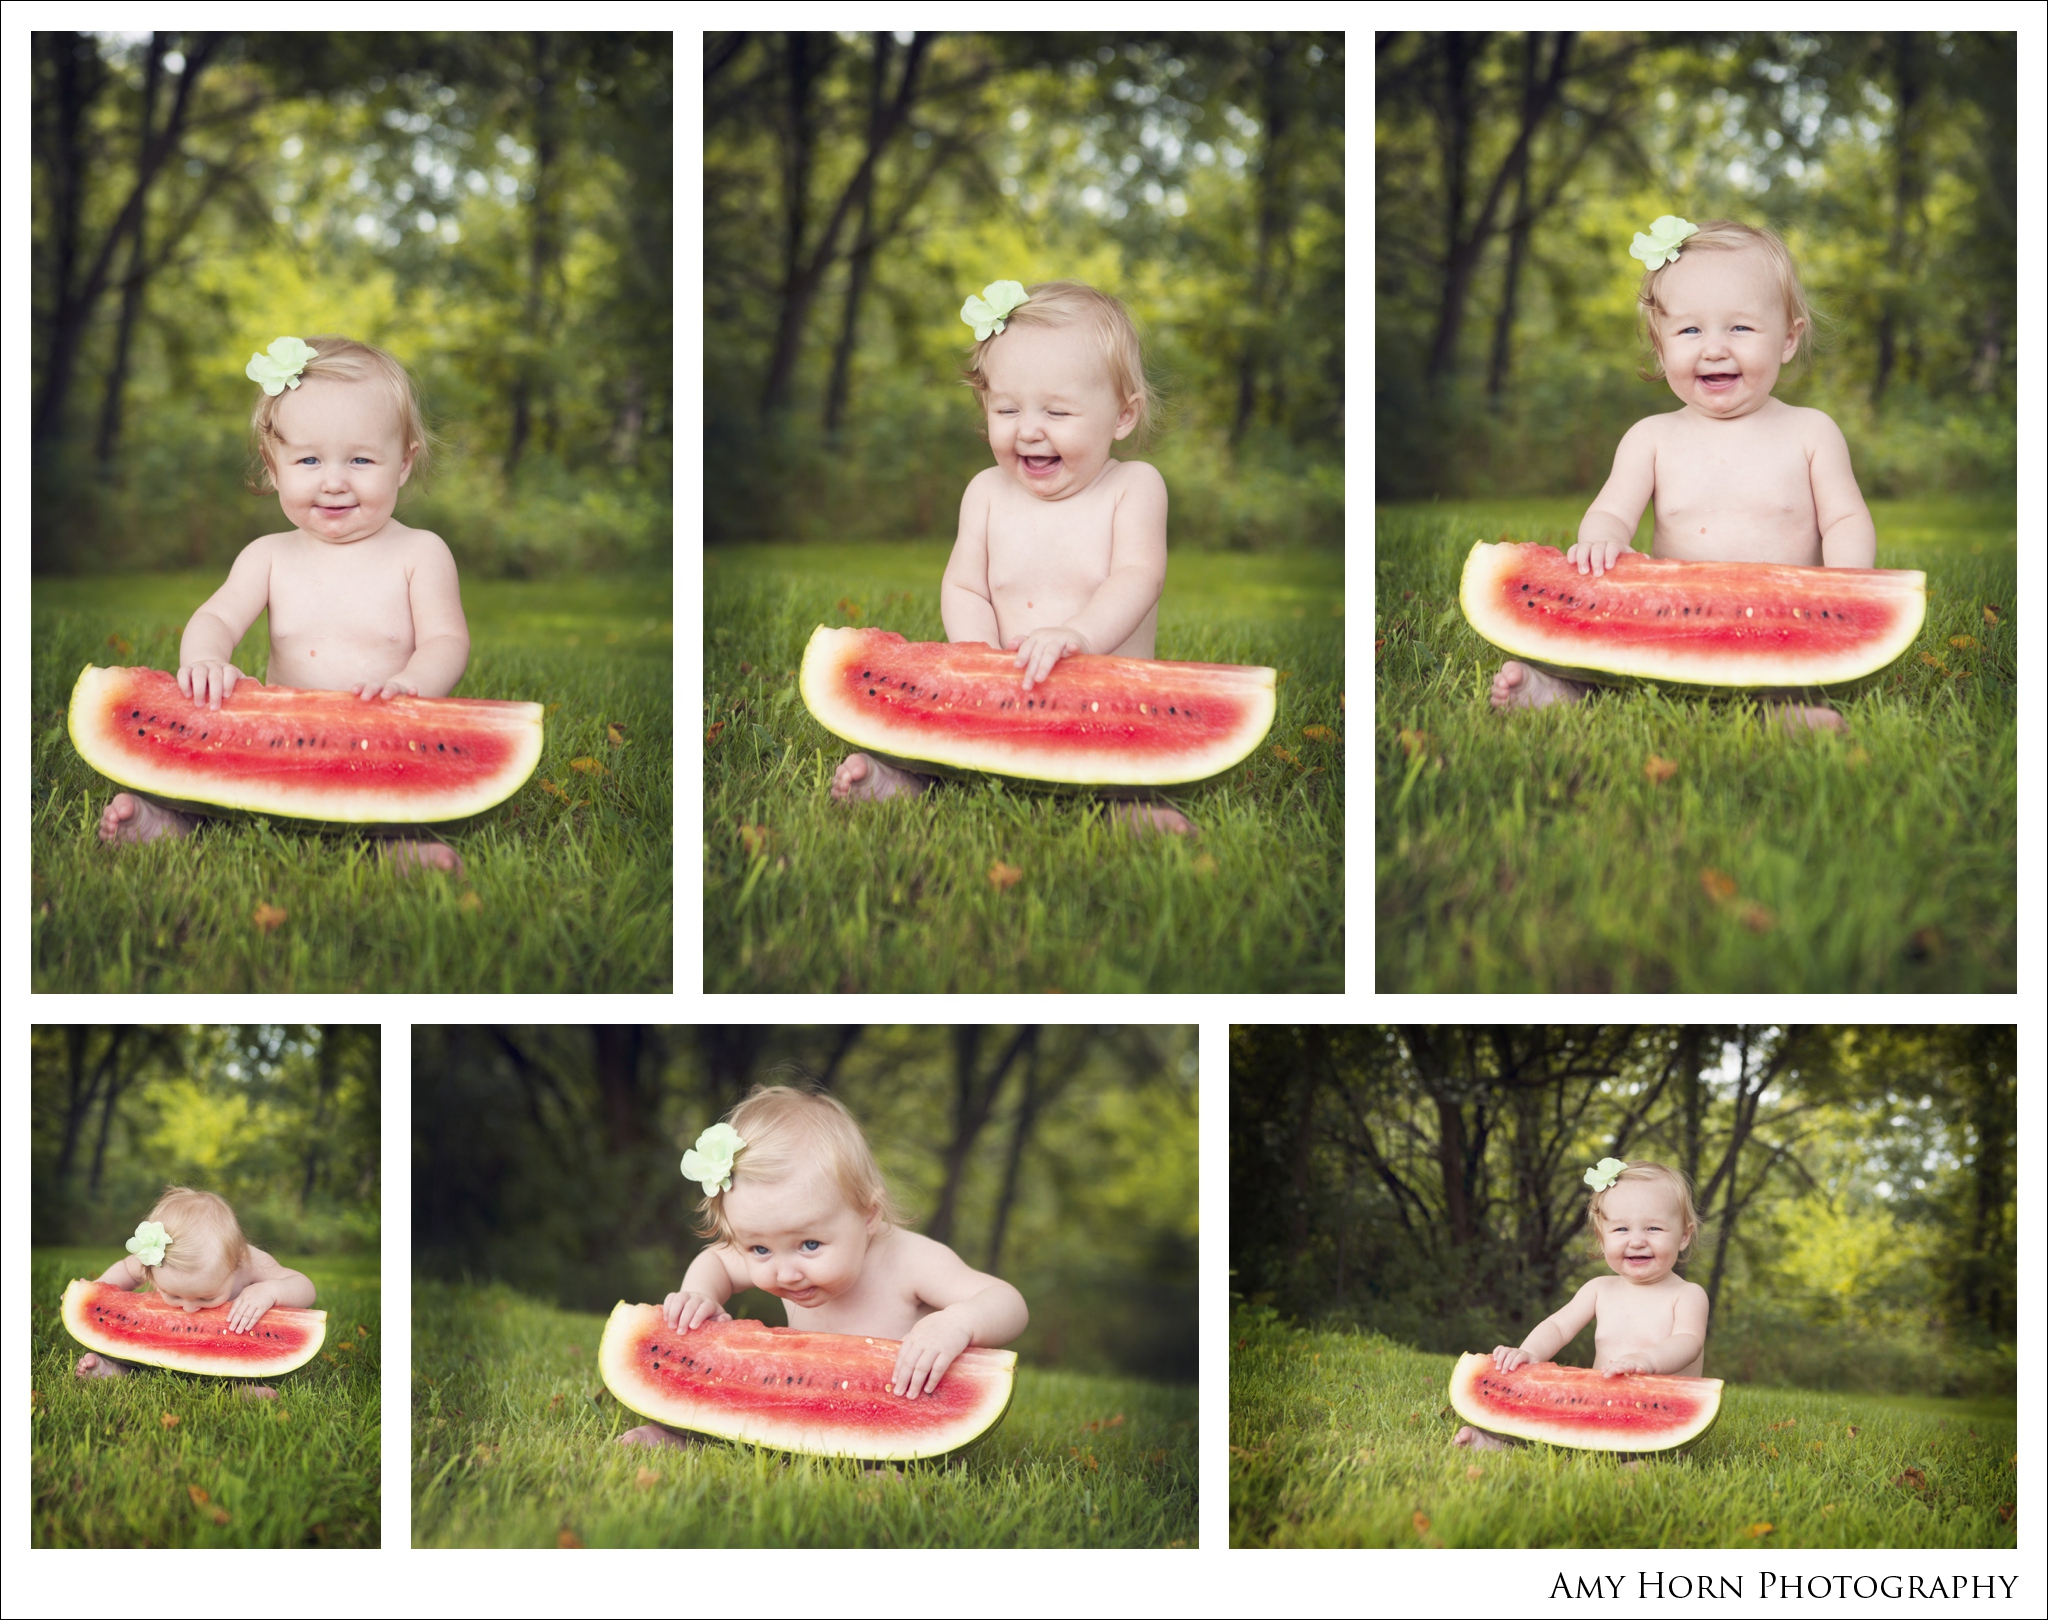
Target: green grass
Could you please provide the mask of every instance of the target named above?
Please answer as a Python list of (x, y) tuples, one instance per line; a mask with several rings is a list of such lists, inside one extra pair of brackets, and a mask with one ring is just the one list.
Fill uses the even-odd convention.
[[(33, 986), (38, 991), (662, 992), (671, 988), (673, 776), (670, 595), (667, 581), (598, 577), (536, 583), (468, 582), (463, 593), (474, 649), (459, 695), (526, 698), (549, 704), (544, 752), (535, 776), (508, 802), (447, 836), (467, 864), (463, 878), (391, 873), (362, 839), (307, 830), (281, 818), (218, 818), (189, 840), (107, 848), (94, 830), (113, 787), (77, 758), (64, 723), (72, 683), (86, 662), (176, 667), (178, 640), (189, 614), (219, 582), (210, 573), (35, 582), (34, 593), (32, 868)], [(237, 651), (237, 666), (260, 675), (267, 665), (267, 631), (260, 620)], [(259, 905), (285, 912), (285, 922), (266, 932), (253, 920)], [(581, 756), (601, 762), (603, 775), (571, 770)], [(624, 746), (609, 743), (608, 724), (624, 726)]]
[(556, 1309), (499, 1286), (448, 1285), (420, 1276), (413, 1293), (413, 1537), (417, 1546), (904, 1547), (1162, 1547), (1195, 1545), (1197, 1456), (1194, 1389), (1022, 1368), (1008, 1417), (970, 1451), (946, 1462), (910, 1465), (896, 1478), (849, 1461), (795, 1456), (713, 1441), (686, 1451), (617, 1446), (614, 1438), (641, 1422), (605, 1391), (594, 1363), (604, 1318)]
[[(1270, 665), (1282, 671), (1277, 718), (1266, 745), (1218, 783), (1169, 795), (1201, 829), (1199, 839), (1137, 838), (1107, 823), (1099, 800), (1001, 787), (989, 779), (946, 782), (918, 799), (856, 806), (833, 805), (826, 786), (847, 748), (809, 717), (793, 678), (813, 627), (855, 621), (942, 641), (937, 594), (947, 546), (908, 543), (891, 546), (742, 547), (706, 553), (705, 779), (704, 988), (708, 991), (1341, 991), (1343, 987), (1343, 587), (1341, 558), (1313, 553), (1261, 558), (1180, 552), (1170, 562), (1157, 647), (1161, 657)], [(1023, 873), (1008, 889), (990, 881), (997, 862)]]
[(1716, 1424), (1692, 1446), (1629, 1466), (1621, 1456), (1531, 1444), (1477, 1455), (1451, 1444), (1460, 1422), (1445, 1400), (1454, 1357), (1419, 1352), (1372, 1333), (1296, 1331), (1271, 1322), (1269, 1312), (1239, 1311), (1232, 1330), (1230, 1445), (1232, 1546), (1637, 1548), (2015, 1547), (2017, 1402), (1839, 1394), (1735, 1385), (1727, 1388)]
[[(2015, 510), (2009, 502), (1876, 503), (1880, 566), (1924, 568), (1931, 589), (1927, 625), (1915, 650), (1863, 692), (1842, 702), (1847, 736), (1787, 736), (1761, 719), (1754, 704), (1691, 698), (1679, 689), (1603, 692), (1581, 705), (1494, 714), (1485, 692), (1504, 656), (1472, 632), (1456, 605), (1461, 564), (1475, 538), (1570, 543), (1585, 502), (1560, 500), (1382, 508), (1376, 541), (1376, 985), (1380, 991), (2011, 992), (2016, 988), (2017, 647)], [(1653, 754), (1677, 769), (1660, 783), (1644, 772)]]
[(78, 1380), (73, 1369), (83, 1350), (63, 1328), (59, 1303), (68, 1280), (99, 1275), (116, 1255), (102, 1249), (45, 1248), (32, 1251), (31, 1536), (36, 1547), (376, 1547), (380, 1546), (380, 1294), (377, 1261), (354, 1256), (279, 1257), (316, 1282), (316, 1307), (329, 1313), (326, 1349), (306, 1366), (272, 1381), (274, 1401), (244, 1399), (231, 1381), (145, 1368), (118, 1379)]

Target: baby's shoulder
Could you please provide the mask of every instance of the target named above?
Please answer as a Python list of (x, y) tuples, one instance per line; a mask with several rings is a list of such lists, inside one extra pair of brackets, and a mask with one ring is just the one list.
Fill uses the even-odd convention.
[(1775, 402), (1779, 407), (1778, 422), (1809, 443), (1827, 440), (1840, 441), (1843, 437), (1839, 427), (1828, 413), (1813, 407), (1789, 405), (1782, 402)]
[(1112, 465), (1111, 474), (1124, 487), (1130, 489), (1143, 488), (1165, 490), (1164, 477), (1155, 466), (1147, 462), (1118, 459)]

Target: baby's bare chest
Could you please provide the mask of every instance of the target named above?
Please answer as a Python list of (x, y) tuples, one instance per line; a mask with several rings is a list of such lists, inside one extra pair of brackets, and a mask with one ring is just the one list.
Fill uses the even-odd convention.
[(1737, 433), (1716, 428), (1692, 432), (1675, 430), (1658, 446), (1656, 460), (1656, 503), (1659, 514), (1722, 510), (1778, 512), (1810, 516), (1814, 509), (1809, 452), (1802, 434), (1782, 423), (1774, 429), (1760, 425)]
[(1066, 501), (1040, 502), (1020, 493), (1016, 498), (993, 501), (989, 518), (987, 551), (990, 587), (999, 592), (1043, 586), (1090, 591), (1108, 575), (1112, 553), (1114, 501), (1093, 491)]
[(343, 547), (340, 555), (290, 556), (273, 565), (270, 583), (270, 628), (273, 639), (320, 635), (411, 643), (413, 632), (409, 575), (401, 557), (391, 554), (350, 558)]

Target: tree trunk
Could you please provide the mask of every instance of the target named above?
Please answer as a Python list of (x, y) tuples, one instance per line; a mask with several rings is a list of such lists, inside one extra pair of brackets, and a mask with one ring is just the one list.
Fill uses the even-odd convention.
[(622, 1156), (633, 1155), (655, 1136), (652, 1100), (644, 1084), (642, 1059), (645, 1045), (645, 1029), (637, 1025), (598, 1025), (591, 1028), (595, 1073), (611, 1152)]
[[(1509, 226), (1507, 259), (1503, 269), (1501, 300), (1496, 314), (1486, 390), (1491, 408), (1498, 409), (1510, 367), (1519, 281), (1533, 222), (1530, 207), (1529, 175), (1531, 164), (1529, 150), (1525, 145), (1515, 166), (1516, 202)], [(1522, 67), (1522, 116), (1525, 126), (1531, 121), (1537, 89), (1538, 38), (1525, 34)]]
[[(836, 441), (841, 430), (850, 384), (850, 368), (857, 341), (858, 315), (868, 282), (874, 248), (874, 169), (868, 166), (856, 177), (858, 220), (854, 247), (850, 258), (840, 333), (834, 352), (824, 417), (827, 435)], [(876, 149), (883, 134), (886, 82), (894, 38), (888, 32), (873, 34), (874, 61), (869, 86), (867, 142), (870, 150)]]
[(1263, 50), (1260, 102), (1262, 153), (1255, 186), (1257, 205), (1252, 283), (1248, 303), (1252, 318), (1245, 331), (1238, 360), (1238, 392), (1230, 435), (1231, 444), (1239, 444), (1256, 415), (1261, 378), (1271, 387), (1274, 310), (1280, 302), (1276, 258), (1289, 240), (1293, 212), (1290, 155), (1287, 143), (1293, 120), (1293, 105), (1286, 79), (1286, 53), (1292, 48), (1285, 36), (1274, 36)]
[(925, 1233), (938, 1242), (951, 1242), (957, 1218), (959, 1200), (969, 1160), (978, 1137), (987, 1124), (1007, 1074), (1023, 1051), (1037, 1044), (1038, 1026), (1023, 1026), (986, 1077), (977, 1075), (979, 1048), (986, 1030), (981, 1026), (958, 1026), (955, 1030), (955, 1067), (953, 1136), (944, 1155), (944, 1173), (938, 1201)]
[(315, 1061), (315, 1104), (303, 1161), (299, 1206), (302, 1214), (306, 1208), (326, 1157), (326, 1135), (329, 1104), (337, 1082), (338, 1055), (336, 1045), (339, 1030), (334, 1026), (324, 1026), (319, 1029), (320, 1044)]
[[(147, 273), (146, 264), (147, 214), (144, 210), (130, 236), (113, 359), (105, 387), (95, 450), (103, 476), (110, 476), (121, 431), (125, 388), (134, 329), (140, 313)], [(138, 131), (136, 162), (139, 169), (147, 155), (152, 137), (165, 45), (162, 33), (151, 33)]]
[(530, 123), (534, 146), (524, 317), (525, 345), (513, 386), (513, 417), (505, 459), (505, 477), (512, 478), (533, 436), (536, 417), (551, 424), (552, 403), (548, 369), (553, 365), (554, 301), (549, 297), (561, 252), (558, 187), (560, 149), (559, 88), (561, 69), (556, 39), (549, 33), (529, 36), (533, 59), (529, 77)]
[(1889, 59), (1895, 99), (1892, 139), (1893, 189), (1889, 257), (1892, 277), (1881, 303), (1877, 364), (1870, 395), (1873, 408), (1879, 405), (1896, 368), (1901, 345), (1913, 343), (1908, 303), (1915, 280), (1914, 226), (1921, 200), (1918, 151), (1918, 111), (1922, 90), (1918, 35), (1894, 32), (1885, 36), (1885, 54)]
[(1010, 1214), (1020, 1182), (1021, 1166), (1041, 1105), (1040, 1067), (1042, 1054), (1035, 1041), (1025, 1059), (1021, 1094), (1012, 1127), (1001, 1186), (991, 1225), (984, 1270), (991, 1274), (998, 1274)]

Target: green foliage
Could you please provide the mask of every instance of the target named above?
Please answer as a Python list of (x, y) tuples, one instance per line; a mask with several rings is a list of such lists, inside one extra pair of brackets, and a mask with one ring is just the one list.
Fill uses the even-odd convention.
[[(210, 576), (136, 576), (116, 582), (38, 581), (33, 621), (34, 811), (30, 837), (34, 892), (34, 983), (39, 990), (663, 991), (670, 984), (673, 794), (670, 587), (667, 575), (588, 578), (547, 583), (471, 582), (464, 595), (474, 650), (460, 695), (534, 699), (552, 707), (536, 776), (509, 802), (448, 836), (467, 866), (463, 879), (396, 874), (366, 842), (261, 818), (214, 821), (189, 840), (112, 848), (97, 843), (95, 825), (113, 789), (75, 755), (64, 722), (72, 684), (86, 662), (175, 668), (178, 638), (189, 612), (219, 583)], [(260, 676), (267, 666), (267, 628), (261, 619), (234, 655), (238, 666)], [(284, 910), (286, 922), (267, 934), (251, 920), (259, 904)], [(603, 774), (571, 768), (575, 759), (597, 760)]]
[[(1485, 693), (1504, 656), (1470, 630), (1457, 606), (1459, 574), (1472, 542), (1483, 538), (1569, 544), (1585, 499), (1383, 508), (1376, 533), (1377, 981), (1383, 990), (2002, 991), (2015, 985), (2017, 667), (2014, 509), (1998, 499), (1877, 505), (1880, 566), (1925, 569), (1931, 594), (1922, 638), (1899, 664), (1841, 703), (1846, 734), (1790, 735), (1748, 703), (1692, 697), (1682, 688), (1602, 692), (1581, 704), (1493, 713)], [(1652, 756), (1679, 767), (1662, 782), (1644, 774)], [(1734, 881), (1733, 897), (1717, 896), (1710, 872)]]
[[(1107, 822), (1099, 801), (979, 782), (946, 782), (918, 799), (852, 806), (831, 803), (827, 783), (847, 749), (809, 717), (794, 684), (803, 646), (818, 623), (876, 623), (917, 640), (943, 640), (937, 589), (946, 551), (940, 547), (741, 548), (706, 553), (705, 958), (708, 990), (1337, 990), (1342, 976), (1343, 685), (1341, 572), (1322, 554), (1253, 559), (1180, 554), (1170, 560), (1160, 619), (1160, 657), (1272, 665), (1283, 672), (1269, 744), (1219, 782), (1165, 794), (1201, 828), (1200, 839), (1135, 838)], [(998, 860), (1025, 873), (1012, 889), (996, 889), (987, 874)], [(770, 845), (750, 851), (739, 828), (767, 827)]]
[(381, 1544), (380, 1402), (381, 1324), (379, 1279), (375, 1257), (279, 1255), (284, 1263), (307, 1272), (319, 1289), (315, 1307), (328, 1312), (327, 1348), (310, 1364), (274, 1381), (275, 1400), (244, 1399), (230, 1380), (141, 1368), (120, 1379), (78, 1379), (73, 1370), (83, 1349), (64, 1332), (59, 1305), (68, 1280), (104, 1269), (106, 1256), (90, 1249), (36, 1249), (32, 1255), (30, 1544), (37, 1547), (376, 1548)]
[[(616, 1300), (660, 1301), (707, 1242), (696, 1233), (698, 1192), (678, 1176), (678, 1155), (755, 1083), (800, 1083), (804, 1074), (824, 1077), (861, 1126), (910, 1225), (952, 1245), (970, 1264), (1006, 1278), (1026, 1296), (1032, 1323), (1013, 1348), (1035, 1365), (1190, 1381), (1196, 1376), (1197, 1077), (1192, 1027), (969, 1030), (887, 1025), (823, 1029), (765, 1027), (497, 1029), (421, 1026), (414, 1032), (414, 1258), (424, 1275), (492, 1278), (575, 1309), (607, 1311)], [(749, 1290), (734, 1300), (734, 1312), (780, 1324), (781, 1302)], [(981, 1126), (963, 1128), (962, 1094), (987, 1100)]]
[(1620, 1456), (1533, 1444), (1477, 1453), (1451, 1443), (1461, 1422), (1446, 1402), (1451, 1356), (1423, 1354), (1378, 1334), (1292, 1331), (1267, 1312), (1239, 1310), (1231, 1322), (1231, 1546), (1674, 1548), (2015, 1547), (2017, 1409), (2010, 1398), (1967, 1402), (1908, 1397), (1851, 1396), (1730, 1386), (1715, 1426), (1690, 1447), (1632, 1462)]
[(104, 1253), (85, 1275), (97, 1276), (123, 1255), (122, 1245), (168, 1185), (188, 1185), (219, 1194), (233, 1206), (246, 1236), (258, 1247), (306, 1253), (375, 1253), (380, 1230), (381, 1094), (378, 1029), (374, 1026), (204, 1026), (152, 1028), (35, 1025), (31, 1033), (30, 1160), (32, 1226), (37, 1241), (105, 1245)]
[[(1642, 267), (1626, 254), (1631, 235), (1662, 213), (1769, 224), (1787, 240), (1818, 318), (1811, 370), (1782, 380), (1778, 397), (1829, 412), (1845, 432), (1865, 495), (1896, 498), (2009, 490), (2017, 468), (2015, 36), (2008, 33), (1611, 34), (1386, 35), (1377, 58), (1377, 464), (1383, 497), (1525, 495), (1598, 486), (1628, 425), (1675, 405), (1667, 385), (1638, 378), (1648, 359), (1634, 306)], [(1557, 63), (1559, 95), (1540, 93)]]
[[(252, 387), (242, 365), (279, 334), (341, 333), (385, 346), (414, 372), (440, 452), (400, 505), (401, 519), (437, 530), (472, 575), (666, 566), (671, 539), (671, 60), (667, 34), (37, 35), (33, 179), (35, 559), (40, 572), (225, 566), (249, 539), (280, 527), (277, 503), (243, 491)], [(133, 157), (145, 118), (171, 155), (139, 185)], [(95, 289), (86, 270), (104, 251), (112, 277)], [(132, 220), (120, 210), (132, 190), (142, 201)]]
[[(1127, 442), (1124, 453), (1158, 463), (1173, 495), (1175, 543), (1265, 549), (1340, 545), (1343, 420), (1343, 41), (1341, 35), (924, 34), (904, 48), (887, 36), (707, 35), (705, 169), (706, 534), (713, 542), (950, 536), (964, 485), (988, 463), (975, 402), (958, 380), (972, 337), (957, 316), (964, 298), (995, 279), (1084, 281), (1121, 297), (1138, 322), (1163, 408), (1154, 448)], [(909, 110), (870, 157), (870, 92)]]
[(413, 1342), (413, 1536), (416, 1547), (1186, 1547), (1196, 1544), (1196, 1419), (1194, 1389), (1021, 1367), (1011, 1410), (999, 1427), (959, 1457), (892, 1471), (711, 1441), (686, 1451), (618, 1446), (614, 1438), (640, 1422), (604, 1389), (594, 1362), (604, 1318), (562, 1311), (504, 1289), (448, 1285), (423, 1275), (415, 1283)]

